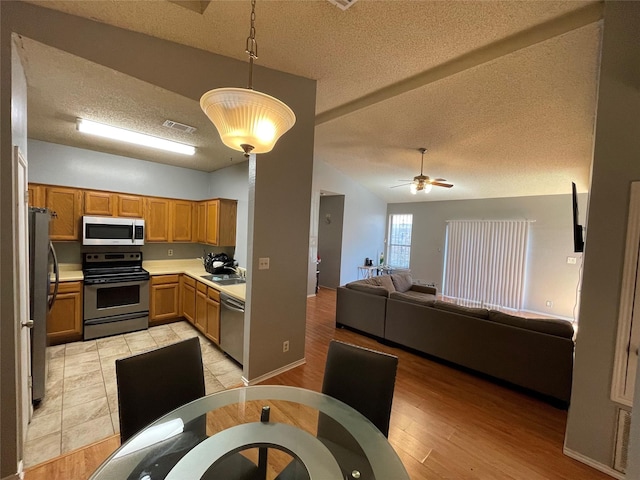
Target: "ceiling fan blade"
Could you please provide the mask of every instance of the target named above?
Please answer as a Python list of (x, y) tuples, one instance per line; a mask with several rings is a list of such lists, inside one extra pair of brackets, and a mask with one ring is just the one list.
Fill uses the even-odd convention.
[(435, 182), (446, 182), (446, 179), (442, 178), (436, 178), (432, 180)]
[(413, 182), (409, 182), (411, 183), (408, 183), (392, 186), (389, 188), (394, 188), (406, 186), (411, 184)]
[(442, 187), (449, 188), (453, 187), (453, 184), (450, 184), (442, 183), (434, 181), (435, 182), (431, 182), (431, 185)]

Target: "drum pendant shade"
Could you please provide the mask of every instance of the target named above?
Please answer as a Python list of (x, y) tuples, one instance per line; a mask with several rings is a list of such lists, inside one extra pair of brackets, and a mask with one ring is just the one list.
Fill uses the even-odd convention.
[(259, 154), (271, 151), (278, 139), (294, 125), (296, 120), (294, 112), (283, 102), (266, 94), (249, 89), (230, 87), (215, 89), (207, 92), (201, 97), (200, 104), (201, 108), (217, 129), (224, 144), (234, 150), (247, 152), (244, 146), (252, 146), (251, 153)]

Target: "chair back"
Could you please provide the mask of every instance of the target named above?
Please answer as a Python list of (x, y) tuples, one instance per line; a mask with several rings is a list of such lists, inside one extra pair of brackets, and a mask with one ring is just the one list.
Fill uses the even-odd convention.
[(335, 398), (347, 404), (358, 411), (370, 420), (384, 435), (388, 437), (389, 425), (398, 360), (396, 356), (341, 342), (332, 340), (329, 346), (322, 388), (322, 392)]
[(146, 426), (167, 413), (177, 408), (205, 395), (205, 387), (200, 344), (197, 336), (183, 341), (115, 361), (116, 371), (121, 444)]

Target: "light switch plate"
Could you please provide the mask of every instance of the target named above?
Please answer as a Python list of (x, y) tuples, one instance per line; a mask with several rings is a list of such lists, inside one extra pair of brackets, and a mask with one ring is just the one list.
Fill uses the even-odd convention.
[(268, 257), (261, 257), (260, 259), (259, 257), (259, 262), (258, 269), (260, 270), (264, 270), (269, 269), (270, 258)]

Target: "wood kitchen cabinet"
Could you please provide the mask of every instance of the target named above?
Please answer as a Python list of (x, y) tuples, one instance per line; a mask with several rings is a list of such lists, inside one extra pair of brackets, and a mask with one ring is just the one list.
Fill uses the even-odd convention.
[(169, 226), (170, 210), (170, 200), (162, 198), (150, 197), (145, 197), (145, 223), (146, 241), (153, 242), (169, 242), (170, 236)]
[[(47, 317), (47, 344), (52, 345), (82, 340), (83, 334), (82, 319), (83, 315), (82, 302), (82, 282), (78, 281), (71, 282), (62, 282), (59, 284), (58, 293), (52, 308)], [(53, 293), (54, 286), (52, 284), (51, 289), (51, 293)]]
[(197, 202), (195, 209), (195, 233), (194, 238), (195, 242), (200, 243), (206, 243), (206, 232), (207, 206), (207, 202)]
[(50, 239), (55, 241), (58, 240), (80, 240), (80, 227), (82, 212), (82, 192), (78, 189), (62, 187), (46, 187), (46, 207), (56, 213), (52, 218), (50, 232)]
[(191, 242), (193, 238), (193, 202), (184, 200), (171, 200), (171, 216), (170, 220), (171, 230), (171, 234), (170, 241), (177, 242)]
[(205, 243), (218, 246), (234, 246), (236, 239), (237, 205), (237, 200), (221, 199), (214, 199), (206, 202), (206, 225), (205, 230), (206, 234)]
[(182, 275), (181, 280), (181, 292), (182, 316), (193, 325), (195, 325), (196, 311), (196, 280), (186, 275)]
[(154, 325), (165, 323), (177, 320), (181, 316), (180, 301), (180, 275), (176, 274), (170, 275), (159, 275), (151, 277), (150, 288), (150, 301), (149, 324)]
[(34, 184), (28, 184), (28, 205), (31, 207), (39, 207), (43, 208), (46, 204), (45, 200), (46, 196), (46, 187), (42, 185)]
[(220, 331), (220, 296), (219, 291), (210, 287), (208, 289), (208, 295), (206, 300), (207, 326), (205, 332), (205, 336), (215, 343), (219, 345)]
[(84, 215), (109, 216), (140, 218), (144, 217), (144, 197), (131, 195), (113, 193), (104, 191), (84, 190)]
[(198, 330), (204, 334), (207, 329), (207, 291), (208, 287), (203, 283), (197, 281), (196, 292), (196, 306), (195, 321), (194, 325)]

